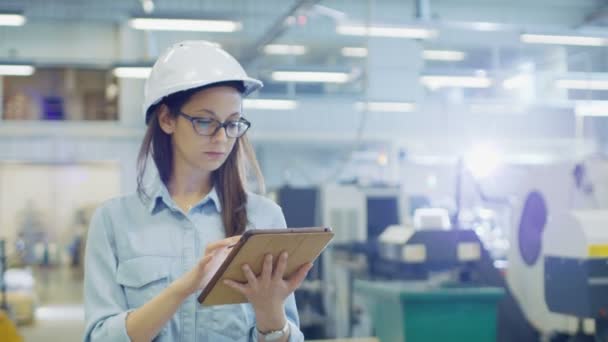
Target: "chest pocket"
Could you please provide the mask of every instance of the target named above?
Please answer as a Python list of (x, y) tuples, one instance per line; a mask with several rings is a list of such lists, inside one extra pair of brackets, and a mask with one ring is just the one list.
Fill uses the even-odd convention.
[(167, 287), (169, 282), (169, 258), (165, 257), (147, 256), (143, 256), (120, 262), (117, 269), (116, 282), (124, 287), (128, 306), (132, 309), (140, 307), (149, 301)]

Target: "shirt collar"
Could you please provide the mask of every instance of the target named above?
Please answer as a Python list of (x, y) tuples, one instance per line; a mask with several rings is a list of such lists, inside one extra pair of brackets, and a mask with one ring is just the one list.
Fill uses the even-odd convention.
[[(161, 203), (170, 208), (177, 209), (177, 205), (173, 200), (165, 184), (158, 178), (156, 178), (152, 185), (149, 187), (151, 196), (148, 205), (148, 212), (153, 213), (161, 204)], [(217, 191), (216, 191), (215, 185), (208, 194), (200, 201), (193, 206), (194, 209), (201, 206), (211, 201), (214, 205), (219, 214), (222, 210), (222, 208)]]

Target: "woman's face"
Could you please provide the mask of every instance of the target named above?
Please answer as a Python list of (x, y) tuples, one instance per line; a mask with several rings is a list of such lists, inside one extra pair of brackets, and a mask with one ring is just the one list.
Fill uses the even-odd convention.
[[(193, 169), (208, 172), (216, 171), (224, 162), (233, 148), (236, 140), (227, 136), (224, 128), (219, 129), (213, 136), (203, 136), (199, 134), (195, 130), (191, 121), (182, 115), (173, 117), (166, 114), (160, 116), (161, 127), (166, 133), (172, 135), (172, 139), (174, 158), (174, 163), (185, 163)], [(181, 112), (194, 118), (202, 118), (210, 120), (216, 120), (222, 122), (237, 120), (241, 117), (242, 96), (236, 89), (226, 86), (221, 86), (204, 89), (197, 92), (182, 106)]]

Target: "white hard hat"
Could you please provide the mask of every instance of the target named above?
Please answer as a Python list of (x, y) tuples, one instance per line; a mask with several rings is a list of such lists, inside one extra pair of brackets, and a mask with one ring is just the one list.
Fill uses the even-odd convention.
[(262, 82), (248, 76), (238, 61), (224, 50), (207, 41), (184, 41), (173, 45), (169, 48), (157, 59), (145, 84), (143, 111), (144, 118), (146, 125), (149, 119), (148, 112), (151, 107), (159, 102), (165, 97), (174, 93), (215, 83), (231, 81), (241, 81), (244, 87), (243, 97), (262, 87)]

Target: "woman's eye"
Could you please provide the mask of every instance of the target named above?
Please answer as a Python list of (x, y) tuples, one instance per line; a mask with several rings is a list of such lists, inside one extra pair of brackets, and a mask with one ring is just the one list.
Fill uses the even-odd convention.
[(199, 126), (208, 126), (212, 124), (213, 122), (213, 120), (199, 120), (197, 121)]

